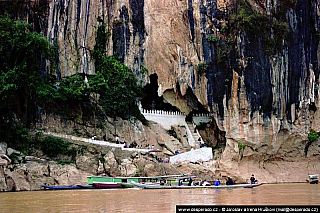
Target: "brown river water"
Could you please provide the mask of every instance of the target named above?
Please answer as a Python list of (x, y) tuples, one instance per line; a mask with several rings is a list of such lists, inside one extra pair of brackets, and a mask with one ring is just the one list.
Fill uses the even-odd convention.
[(167, 190), (159, 189), (137, 189), (133, 188), (129, 189), (107, 189), (103, 190), (95, 189), (52, 191), (5, 192), (0, 193), (0, 212), (162, 212), (175, 212), (176, 205), (187, 205), (191, 204), (202, 205), (320, 205), (320, 184), (295, 183), (297, 184), (267, 184), (251, 189), (246, 188), (228, 189), (171, 189)]

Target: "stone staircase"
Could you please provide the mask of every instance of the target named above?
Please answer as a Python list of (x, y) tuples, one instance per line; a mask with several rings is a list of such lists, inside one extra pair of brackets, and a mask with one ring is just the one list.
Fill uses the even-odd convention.
[(192, 134), (192, 136), (195, 142), (195, 147), (193, 147), (197, 149), (200, 148), (200, 145), (198, 140), (200, 136), (201, 137), (197, 130), (195, 132), (195, 130), (194, 126), (192, 122), (187, 122), (188, 127), (190, 130)]

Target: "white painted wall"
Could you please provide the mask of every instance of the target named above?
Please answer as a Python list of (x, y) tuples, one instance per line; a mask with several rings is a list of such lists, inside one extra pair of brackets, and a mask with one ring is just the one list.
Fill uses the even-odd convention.
[[(174, 112), (159, 110), (146, 110), (142, 108), (141, 103), (138, 103), (139, 108), (141, 113), (143, 114), (146, 119), (158, 123), (163, 126), (163, 128), (168, 130), (172, 128), (170, 127), (176, 125), (184, 126), (187, 128), (186, 129), (188, 137), (188, 142), (191, 147), (195, 147), (196, 142), (193, 137), (191, 132), (185, 120), (186, 116), (180, 112)], [(194, 115), (193, 118), (195, 124), (206, 123), (210, 122), (212, 118), (212, 114), (197, 114), (199, 115)]]
[(164, 113), (162, 114), (160, 113), (165, 111), (150, 111), (148, 112), (142, 113), (145, 117), (148, 120), (156, 122), (163, 126), (164, 128), (168, 130), (171, 129), (171, 126), (176, 125), (186, 126), (185, 117), (183, 114), (176, 114), (178, 113), (173, 114), (172, 112), (170, 113)]
[(170, 157), (170, 163), (172, 164), (182, 162), (195, 162), (208, 161), (213, 159), (212, 147), (208, 148), (203, 148), (192, 150), (191, 151), (180, 154)]

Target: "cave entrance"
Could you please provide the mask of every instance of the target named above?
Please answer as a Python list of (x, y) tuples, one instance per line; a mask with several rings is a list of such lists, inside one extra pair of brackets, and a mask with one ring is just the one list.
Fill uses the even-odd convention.
[(198, 100), (198, 99), (195, 95), (190, 87), (187, 89), (186, 98), (188, 100), (194, 100), (195, 102), (194, 106), (192, 110), (186, 117), (186, 121), (188, 122), (192, 122), (193, 118), (194, 115), (201, 114), (207, 114), (209, 113)]
[(145, 85), (143, 97), (141, 101), (142, 108), (148, 110), (155, 110), (174, 111), (180, 111), (175, 107), (168, 103), (165, 103), (162, 96), (160, 98), (158, 95), (158, 77), (156, 73), (149, 75), (150, 81), (150, 83)]
[(188, 122), (192, 122), (193, 120), (193, 116), (199, 114), (207, 114), (209, 113), (198, 100), (197, 102), (197, 107), (195, 108), (187, 115), (185, 120)]

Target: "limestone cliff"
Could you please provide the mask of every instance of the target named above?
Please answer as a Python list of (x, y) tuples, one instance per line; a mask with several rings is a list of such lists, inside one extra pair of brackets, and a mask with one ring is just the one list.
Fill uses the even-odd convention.
[[(54, 44), (58, 47), (57, 76), (66, 77), (78, 72), (90, 75), (95, 73), (94, 64), (90, 56), (94, 46), (99, 16), (106, 23), (111, 33), (110, 39), (106, 49), (109, 54), (114, 54), (131, 69), (145, 85), (149, 82), (148, 75), (156, 73), (158, 77), (158, 96), (163, 96), (164, 101), (176, 107), (187, 115), (198, 107), (198, 102), (208, 111), (213, 113), (218, 130), (225, 133), (226, 145), (220, 161), (220, 169), (230, 175), (248, 174), (255, 170), (268, 173), (270, 179), (270, 171), (265, 170), (265, 164), (272, 163), (277, 160), (307, 162), (319, 161), (318, 152), (309, 158), (306, 148), (309, 129), (320, 130), (319, 107), (319, 53), (320, 5), (317, 0), (250, 0), (242, 1), (262, 17), (267, 17), (271, 24), (270, 31), (265, 31), (268, 26), (256, 26), (261, 23), (253, 23), (247, 31), (240, 27), (239, 31), (231, 33), (226, 30), (237, 13), (241, 12), (235, 0), (105, 0), (101, 1), (87, 0), (52, 0), (48, 1), (32, 0), (23, 2), (19, 1), (2, 9), (15, 14), (15, 8), (19, 8), (17, 16), (28, 20)], [(274, 39), (277, 49), (268, 54), (264, 38), (259, 31), (268, 33), (267, 37)], [(287, 26), (286, 35), (277, 42), (277, 26)], [(319, 166), (312, 166), (309, 172), (319, 172)], [(245, 165), (253, 160), (257, 163), (252, 168)], [(148, 74), (144, 75), (144, 67), (148, 69)], [(294, 168), (289, 162), (288, 167)]]

